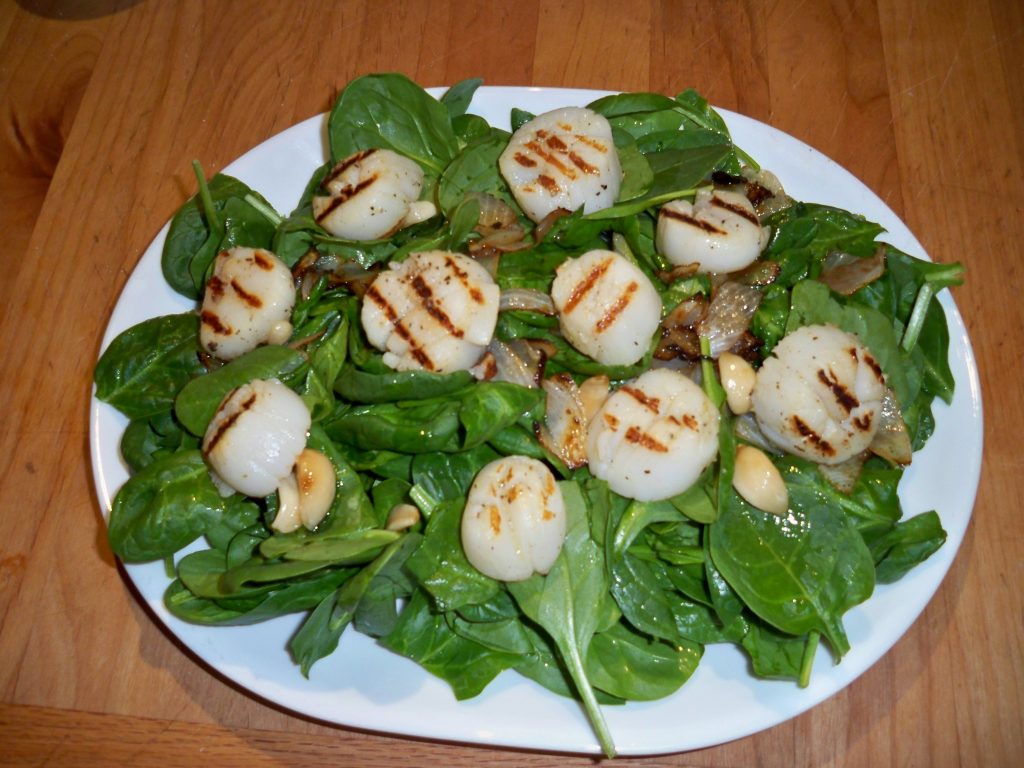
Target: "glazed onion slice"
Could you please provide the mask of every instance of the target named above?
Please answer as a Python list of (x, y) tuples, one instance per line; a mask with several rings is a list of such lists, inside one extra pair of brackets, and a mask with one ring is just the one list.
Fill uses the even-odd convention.
[(558, 457), (571, 469), (577, 469), (587, 463), (586, 443), (587, 431), (587, 421), (584, 405), (580, 391), (572, 377), (564, 373), (543, 380), (541, 385), (546, 395), (545, 416), (545, 423), (537, 428), (537, 436), (543, 446)]
[(481, 237), (469, 243), (469, 250), (472, 255), (494, 252), (502, 253), (526, 249), (532, 245), (514, 209), (504, 201), (488, 193), (474, 193), (470, 196), (478, 202), (480, 213), (475, 230)]
[(512, 288), (501, 291), (499, 303), (499, 311), (528, 311), (553, 316), (557, 314), (556, 306), (550, 295), (539, 290), (526, 288)]
[(548, 355), (539, 345), (520, 339), (508, 343), (496, 338), (491, 341), (481, 361), (470, 370), (478, 380), (501, 381), (513, 383), (528, 388), (538, 388), (543, 375), (544, 368)]
[(698, 325), (698, 333), (709, 340), (711, 358), (717, 358), (722, 352), (730, 351), (748, 328), (762, 298), (762, 293), (755, 287), (729, 281), (720, 286), (710, 304), (707, 312)]
[(891, 388), (887, 388), (881, 400), (881, 405), (878, 416), (878, 428), (868, 449), (873, 453), (893, 463), (905, 466), (911, 463), (913, 450), (907, 426), (894, 393)]
[(880, 246), (871, 257), (864, 258), (840, 252), (834, 252), (827, 257), (819, 279), (835, 292), (849, 296), (882, 276), (886, 266), (886, 254), (884, 246)]

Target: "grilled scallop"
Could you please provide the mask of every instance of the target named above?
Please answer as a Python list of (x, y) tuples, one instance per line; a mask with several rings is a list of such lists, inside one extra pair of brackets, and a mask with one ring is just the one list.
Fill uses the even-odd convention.
[(496, 460), (485, 466), (477, 475), (469, 492), (461, 523), (461, 538), (464, 551), (471, 564), (483, 574), (502, 581), (519, 581), (527, 579), (535, 573), (546, 574), (558, 557), (566, 532), (566, 515), (563, 498), (550, 470), (540, 461), (522, 456), (511, 456)]
[(321, 184), (327, 195), (312, 197), (312, 208), (315, 220), (331, 234), (337, 237), (361, 241), (378, 239), (387, 236), (404, 225), (412, 204), (418, 200), (423, 184), (424, 172), (416, 162), (388, 149), (366, 149), (353, 154), (337, 163)]
[(281, 344), (288, 340), (292, 331), (290, 319), (295, 300), (295, 287), (290, 269), (269, 250), (235, 247), (216, 256), (213, 273), (207, 283), (200, 313), (200, 343), (206, 351), (224, 360), (234, 359), (262, 344)]
[(446, 373), (471, 368), (479, 360), (492, 337), (497, 320), (500, 290), (484, 267), (468, 256), (444, 251), (418, 252), (380, 274), (367, 290), (362, 304), (361, 320), (369, 342), (384, 353), (384, 361), (389, 367), (399, 370), (423, 370)]
[(868, 448), (876, 432), (886, 386), (880, 366), (856, 336), (829, 325), (814, 325), (801, 328), (784, 337), (758, 371), (752, 395), (753, 409), (760, 428), (772, 443), (789, 452), (822, 464), (838, 464), (859, 454)]
[(557, 209), (573, 211), (582, 207), (587, 214), (612, 206), (618, 197), (622, 173), (610, 126), (604, 117), (589, 109), (570, 107), (547, 112), (527, 122), (516, 131), (499, 159), (499, 168), (519, 205), (533, 221), (538, 222)]
[(623, 385), (609, 397), (590, 423), (587, 438), (587, 449), (590, 471), (597, 477), (606, 481), (611, 489), (620, 495), (643, 501), (666, 499), (682, 492), (693, 484), (717, 454), (719, 413), (701, 388), (683, 374), (669, 369), (654, 369), (645, 373), (631, 383)]
[(623, 256), (613, 251), (594, 250), (565, 262), (559, 267), (552, 285), (552, 297), (558, 312), (562, 333), (574, 347), (603, 365), (631, 365), (643, 357), (660, 322), (661, 303), (659, 295), (649, 280), (639, 268)]
[(693, 203), (685, 200), (676, 200), (665, 204), (659, 211), (656, 238), (657, 249), (675, 265), (698, 263), (700, 272), (725, 273), (742, 269), (755, 261), (767, 242), (768, 233), (761, 226), (752, 205), (744, 195), (728, 191), (703, 189), (698, 192)]
[(202, 450), (208, 462), (219, 478), (236, 491), (252, 497), (264, 497), (274, 492), (282, 480), (290, 475), (298, 457), (304, 449), (311, 420), (308, 408), (296, 393), (276, 379), (257, 379), (236, 389), (225, 398), (208, 427), (204, 436)]

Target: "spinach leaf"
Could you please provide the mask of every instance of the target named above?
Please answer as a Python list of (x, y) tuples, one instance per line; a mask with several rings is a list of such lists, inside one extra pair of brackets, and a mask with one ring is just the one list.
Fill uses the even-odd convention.
[(439, 501), (464, 501), (476, 475), (485, 465), (498, 458), (499, 454), (489, 446), (483, 445), (467, 451), (450, 454), (418, 454), (412, 458), (412, 475), (414, 484)]
[(219, 220), (211, 222), (199, 193), (190, 198), (172, 218), (162, 253), (161, 264), (164, 277), (174, 290), (189, 298), (196, 299), (202, 297), (206, 272), (217, 253), (224, 248), (239, 245), (255, 247), (270, 247), (275, 228), (260, 211), (244, 199), (249, 195), (270, 209), (269, 203), (260, 195), (238, 179), (224, 174), (217, 174), (208, 182), (209, 201)]
[(686, 682), (696, 669), (704, 650), (700, 645), (687, 641), (674, 645), (648, 638), (618, 623), (607, 631), (595, 634), (589, 646), (586, 663), (587, 673), (592, 685), (619, 698), (632, 701), (652, 701), (672, 694)]
[(647, 113), (674, 110), (677, 105), (674, 100), (661, 94), (651, 93), (634, 92), (630, 93), (614, 94), (600, 98), (587, 105), (588, 108), (610, 119), (622, 115), (637, 113)]
[(622, 182), (619, 192), (618, 201), (622, 202), (641, 197), (649, 191), (654, 181), (654, 173), (650, 164), (638, 148), (635, 139), (628, 133), (624, 131), (613, 131), (613, 136), (618, 153), (623, 176)]
[(446, 107), (451, 118), (455, 118), (463, 115), (467, 112), (475, 92), (483, 83), (483, 78), (467, 78), (450, 87), (441, 98), (440, 102)]
[(534, 410), (543, 399), (542, 392), (503, 382), (482, 382), (473, 387), (462, 390), (445, 397), (356, 406), (341, 411), (323, 423), (328, 435), (342, 444), (365, 450), (392, 450), (405, 453), (453, 452), (474, 447), (485, 442), (518, 420), (524, 413)]
[(199, 358), (198, 319), (194, 312), (153, 318), (142, 322), (120, 333), (103, 353), (94, 371), (97, 398), (112, 405), (131, 419), (144, 419), (170, 409), (177, 393), (189, 380), (204, 370)]
[(818, 630), (828, 639), (837, 657), (841, 658), (850, 648), (842, 623), (842, 615), (851, 607), (867, 599), (873, 591), (875, 577), (873, 560), (862, 538), (845, 515), (827, 503), (817, 489), (789, 484), (791, 512), (782, 517), (758, 511), (735, 494), (718, 520), (709, 526), (711, 555), (715, 566), (735, 591), (753, 612), (779, 630), (796, 635)]
[(120, 453), (133, 472), (137, 472), (154, 461), (182, 449), (195, 448), (199, 447), (199, 440), (184, 430), (170, 411), (163, 411), (148, 418), (135, 419), (128, 424), (120, 442)]
[(614, 756), (615, 748), (586, 671), (586, 661), (592, 638), (598, 626), (603, 604), (608, 598), (608, 587), (601, 550), (590, 536), (586, 504), (577, 484), (562, 482), (560, 486), (567, 511), (568, 528), (561, 552), (546, 577), (535, 575), (526, 581), (509, 584), (508, 588), (525, 615), (544, 629), (554, 642), (575, 686), (606, 755)]
[(432, 514), (420, 546), (408, 559), (406, 567), (439, 611), (458, 610), (466, 606), (484, 603), (494, 598), (500, 589), (500, 583), (482, 574), (471, 565), (463, 552), (460, 536), (463, 500), (443, 502)]
[(935, 511), (929, 511), (900, 522), (884, 534), (870, 541), (870, 548), (876, 563), (876, 578), (879, 583), (891, 583), (901, 578), (912, 568), (925, 560), (943, 545), (947, 535)]
[(340, 583), (351, 576), (355, 569), (336, 569), (323, 571), (289, 581), (259, 597), (253, 604), (244, 606), (195, 596), (178, 578), (170, 584), (164, 595), (164, 604), (173, 615), (190, 623), (213, 625), (248, 625), (284, 615), (311, 609), (336, 590)]
[(754, 673), (760, 677), (771, 679), (799, 679), (807, 641), (807, 637), (789, 635), (778, 631), (769, 625), (755, 618), (748, 620), (748, 630), (739, 642), (749, 656)]
[(463, 636), (450, 627), (444, 615), (433, 611), (427, 598), (422, 591), (416, 591), (401, 614), (396, 629), (380, 640), (384, 646), (414, 660), (431, 673), (449, 683), (457, 699), (462, 700), (476, 696), (502, 671), (512, 666), (519, 659), (516, 655), (495, 650)]
[(302, 354), (288, 347), (280, 346), (266, 346), (257, 348), (214, 371), (192, 379), (180, 391), (175, 401), (175, 414), (180, 422), (193, 434), (202, 436), (225, 396), (233, 390), (255, 379), (279, 378), (286, 379), (306, 365), (306, 359)]
[[(241, 532), (250, 529), (257, 542), (268, 535), (265, 529), (259, 523), (262, 513), (260, 507), (239, 494), (234, 494), (224, 500), (224, 511), (218, 520), (205, 529), (205, 536), (211, 547), (227, 553), (237, 535)], [(248, 559), (249, 553), (242, 559)], [(258, 530), (259, 536), (254, 535)]]
[[(326, 556), (325, 549), (334, 549), (333, 556), (338, 557), (341, 550), (357, 552), (388, 544), (393, 537), (377, 535), (391, 532), (373, 530), (383, 522), (377, 519), (373, 506), (364, 489), (360, 476), (319, 425), (311, 425), (307, 446), (324, 453), (333, 465), (336, 477), (335, 497), (324, 519), (315, 532), (302, 528), (287, 534), (277, 533), (260, 544), (260, 552), (267, 558), (315, 559)], [(371, 538), (360, 538), (360, 533), (374, 533)]]
[(125, 562), (146, 562), (169, 557), (192, 542), (217, 521), (224, 509), (224, 503), (213, 484), (201, 453), (197, 450), (184, 450), (152, 463), (130, 478), (120, 489), (114, 499), (108, 523), (108, 540), (114, 553)]
[(371, 563), (345, 582), (335, 591), (324, 597), (289, 642), (289, 649), (293, 658), (300, 666), (302, 674), (308, 678), (312, 664), (334, 652), (344, 630), (353, 619), (373, 580), (392, 559), (403, 560), (416, 545), (418, 537), (404, 537), (393, 542)]
[(329, 116), (328, 135), (332, 159), (338, 161), (360, 150), (374, 148), (387, 148), (414, 159), (429, 173), (435, 176), (440, 174), (458, 151), (458, 143), (452, 128), (448, 108), (406, 77), (399, 74), (372, 74), (355, 79), (343, 90)]
[(475, 380), (468, 371), (458, 371), (447, 375), (425, 371), (401, 371), (389, 370), (383, 373), (373, 373), (360, 370), (349, 363), (335, 381), (335, 391), (348, 402), (369, 404), (440, 397), (457, 392), (470, 386)]
[(518, 206), (498, 168), (498, 159), (508, 143), (509, 133), (491, 128), (488, 133), (472, 141), (456, 156), (443, 172), (438, 187), (438, 202), (444, 214), (450, 214), (470, 193), (488, 193), (502, 200), (518, 212)]

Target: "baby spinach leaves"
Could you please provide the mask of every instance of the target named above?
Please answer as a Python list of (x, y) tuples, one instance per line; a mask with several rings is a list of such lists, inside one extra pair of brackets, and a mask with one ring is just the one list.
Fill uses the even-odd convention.
[(112, 405), (130, 418), (137, 419), (148, 418), (171, 408), (178, 392), (194, 376), (204, 370), (199, 358), (198, 318), (191, 313), (152, 318), (130, 328), (117, 336), (103, 353), (94, 371), (97, 398)]
[(265, 199), (238, 179), (218, 173), (203, 189), (183, 205), (172, 219), (162, 253), (162, 272), (169, 285), (176, 291), (189, 298), (200, 298), (205, 284), (207, 271), (219, 251), (235, 246), (270, 247), (275, 234), (275, 223), (267, 219), (262, 210), (247, 201), (247, 197), (254, 198), (269, 210), (270, 206)]
[(183, 387), (175, 401), (175, 414), (182, 424), (194, 434), (202, 436), (224, 397), (234, 389), (255, 379), (279, 378), (285, 380), (306, 364), (306, 359), (299, 353), (287, 347), (279, 346), (265, 346), (256, 349), (205, 375), (194, 378)]
[[(377, 148), (391, 149), (415, 160), (431, 175), (439, 176), (458, 151), (458, 142), (453, 131), (448, 107), (432, 97), (405, 76), (397, 74), (373, 74), (352, 80), (341, 93), (329, 117), (328, 134), (332, 159), (336, 161), (362, 149)], [(469, 86), (463, 86), (448, 103), (459, 103), (466, 97)]]
[(126, 562), (146, 562), (171, 556), (203, 534), (206, 529), (215, 523), (224, 510), (224, 503), (210, 479), (206, 465), (198, 449), (189, 449), (166, 457), (147, 466), (128, 480), (115, 497), (108, 523), (108, 540), (114, 553)]
[[(903, 520), (897, 490), (902, 470), (874, 457), (866, 462), (851, 493), (840, 493), (809, 461), (776, 457), (792, 502), (787, 517), (770, 516), (748, 505), (731, 487), (737, 435), (710, 357), (701, 364), (705, 391), (720, 408), (719, 457), (684, 494), (646, 503), (619, 497), (585, 468), (571, 470), (539, 443), (535, 428), (544, 415), (544, 391), (496, 381), (479, 382), (470, 374), (391, 370), (361, 332), (358, 295), (346, 285), (331, 287), (338, 267), (376, 270), (421, 249), (465, 249), (480, 221), (482, 193), (499, 198), (532, 230), (497, 167), (510, 135), (468, 112), (480, 79), (458, 82), (437, 101), (401, 74), (373, 74), (354, 80), (341, 94), (327, 122), (331, 157), (313, 175), (292, 215), (283, 219), (254, 191), (230, 176), (198, 177), (200, 191), (174, 216), (161, 258), (165, 278), (181, 294), (198, 300), (217, 252), (235, 245), (270, 247), (291, 267), (308, 255), (322, 273), (304, 281), (293, 315), (293, 347), (263, 346), (229, 363), (201, 362), (195, 313), (146, 320), (115, 338), (94, 371), (97, 396), (130, 417), (121, 452), (135, 473), (116, 496), (108, 530), (111, 547), (126, 563), (170, 557), (202, 536), (210, 548), (182, 556), (164, 601), (173, 615), (200, 624), (244, 624), (302, 610), (309, 613), (288, 647), (304, 674), (335, 649), (350, 624), (449, 682), (458, 699), (476, 695), (502, 670), (513, 669), (559, 694), (581, 699), (606, 754), (615, 750), (598, 704), (661, 698), (678, 689), (692, 675), (707, 643), (734, 642), (747, 652), (756, 675), (806, 682), (820, 635), (840, 657), (848, 648), (842, 615), (883, 583), (897, 579), (941, 546), (946, 536), (934, 511)], [(918, 448), (933, 428), (932, 400), (952, 397), (948, 327), (934, 293), (963, 279), (960, 265), (933, 265), (876, 242), (882, 228), (860, 216), (827, 206), (795, 203), (769, 217), (772, 236), (763, 258), (779, 266), (750, 326), (766, 355), (784, 334), (802, 325), (829, 322), (858, 334), (882, 365)], [(634, 92), (605, 97), (589, 105), (609, 119), (624, 176), (617, 204), (595, 213), (571, 212), (521, 250), (501, 254), (496, 279), (501, 288), (548, 291), (558, 266), (587, 249), (611, 247), (637, 264), (660, 288), (664, 311), (712, 287), (707, 275), (662, 284), (654, 275), (671, 267), (654, 245), (658, 205), (691, 195), (717, 170), (735, 174), (754, 162), (733, 143), (723, 118), (695, 91), (674, 97)], [(307, 444), (327, 457), (335, 471), (335, 500), (316, 530), (273, 530), (279, 498), (220, 497), (197, 446), (225, 394), (255, 378), (280, 378), (302, 396), (314, 418)], [(476, 571), (461, 548), (461, 511), (479, 469), (502, 455), (527, 455), (546, 462), (560, 478), (569, 526), (562, 550), (548, 574), (506, 585)], [(331, 236), (312, 219), (311, 200), (334, 161), (368, 148), (387, 148), (414, 159), (426, 172), (422, 198), (436, 203), (440, 213), (380, 240), (357, 242)], [(502, 311), (496, 329), (497, 339), (543, 341), (552, 349), (545, 372), (627, 379), (649, 368), (654, 344), (634, 367), (602, 367), (567, 344), (555, 318), (532, 312)], [(882, 247), (887, 261), (886, 273), (848, 297), (817, 281), (832, 253), (870, 258)], [(386, 529), (389, 514), (398, 504), (415, 504), (422, 518), (404, 533)], [(512, 110), (513, 131), (534, 116)]]
[(828, 639), (837, 657), (841, 658), (850, 648), (842, 623), (842, 615), (850, 608), (867, 599), (873, 591), (875, 580), (874, 562), (864, 540), (843, 513), (827, 503), (815, 487), (790, 486), (791, 511), (786, 517), (780, 517), (756, 510), (735, 494), (716, 522), (710, 526), (710, 551), (715, 565), (731, 586), (755, 614), (786, 633), (799, 635), (818, 630)]
[(563, 482), (560, 486), (565, 503), (568, 520), (568, 528), (562, 550), (547, 576), (536, 575), (527, 581), (510, 584), (508, 588), (525, 615), (545, 630), (554, 642), (581, 699), (606, 755), (615, 756), (614, 746), (587, 673), (586, 660), (592, 638), (598, 628), (604, 602), (609, 599), (607, 579), (601, 550), (591, 538), (586, 503), (577, 485)]

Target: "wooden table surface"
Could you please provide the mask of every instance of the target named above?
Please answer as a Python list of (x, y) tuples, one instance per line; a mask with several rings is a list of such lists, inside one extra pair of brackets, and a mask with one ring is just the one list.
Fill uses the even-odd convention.
[(574, 2), (568, 0), (301, 2), (211, 2), (1, 0), (0, 7), (0, 227), (7, 253), (0, 289), (0, 441), (0, 765), (80, 765), (590, 765), (593, 759), (431, 743), (324, 726), (265, 705), (205, 669), (156, 627), (129, 592), (106, 544), (91, 476), (87, 423), (93, 366), (107, 318), (140, 254), (193, 188), (189, 160), (199, 157), (210, 174), (265, 138), (328, 107), (349, 78), (372, 71), (402, 71), (423, 85), (443, 85), (474, 75), (494, 84), (590, 87), (670, 93), (694, 86), (718, 106), (745, 113), (804, 140), (850, 169), (902, 216), (936, 262), (963, 261), (969, 282), (953, 291), (977, 354), (985, 400), (985, 460), (972, 524), (944, 584), (913, 627), (884, 658), (848, 688), (800, 717), (748, 738), (698, 752), (621, 761), (646, 766), (1024, 765), (1024, 555), (1021, 355), (1024, 219), (1024, 5), (1017, 0), (863, 0), (853, 3), (690, 1)]

